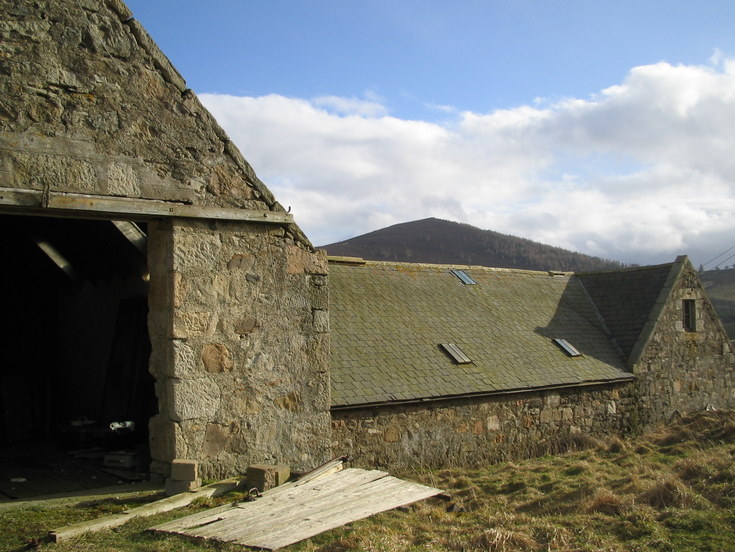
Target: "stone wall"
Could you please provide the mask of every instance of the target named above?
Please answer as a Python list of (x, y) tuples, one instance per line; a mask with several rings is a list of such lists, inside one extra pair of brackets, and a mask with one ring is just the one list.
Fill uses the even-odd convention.
[[(152, 350), (150, 368), (155, 377), (160, 413), (150, 422), (153, 471), (166, 477), (173, 458), (200, 461), (202, 477), (217, 477), (243, 471), (250, 462), (287, 462), (295, 469), (308, 469), (329, 458), (328, 292), (326, 282), (326, 259), (313, 248), (298, 226), (174, 218), (149, 222), (149, 326)], [(158, 47), (121, 0), (16, 0), (0, 3), (0, 188), (160, 201), (185, 205), (285, 212)], [(36, 214), (47, 208), (41, 203), (3, 207), (5, 211), (21, 214), (32, 208)]]
[(285, 238), (285, 230), (262, 224), (177, 222), (155, 224), (150, 232), (152, 264), (149, 327), (155, 346), (150, 368), (156, 377), (160, 412), (152, 422), (154, 468), (165, 475), (167, 463), (176, 458), (198, 460), (204, 477), (218, 477), (234, 473), (243, 473), (248, 464), (287, 462), (295, 469), (312, 468), (330, 457), (327, 293), (325, 255), (312, 255)]
[[(683, 261), (678, 272), (673, 271), (643, 333), (643, 339), (632, 354), (640, 360), (631, 364), (636, 380), (610, 386), (440, 401), (410, 405), (336, 410), (332, 412), (334, 447), (337, 454), (350, 454), (358, 464), (390, 467), (403, 466), (440, 466), (454, 463), (466, 465), (486, 461), (525, 457), (558, 450), (587, 436), (599, 437), (640, 432), (688, 413), (709, 408), (735, 408), (735, 359), (730, 342), (689, 261)], [(686, 331), (683, 322), (683, 299), (695, 299), (695, 331)]]
[(628, 431), (631, 420), (631, 398), (624, 383), (607, 387), (567, 389), (550, 392), (538, 392), (397, 406), (342, 410), (332, 411), (332, 423), (335, 454), (350, 454), (357, 465), (389, 467), (435, 467), (451, 465), (475, 465), (479, 463), (527, 457), (550, 452), (556, 452), (576, 443), (584, 443), (587, 436), (603, 437)]
[[(690, 262), (683, 263), (679, 277), (673, 282), (669, 295), (656, 306), (658, 315), (643, 332), (650, 335), (647, 344), (640, 352), (640, 359), (633, 365), (633, 371), (636, 376), (635, 393), (638, 405), (639, 424), (643, 428), (659, 423), (670, 421), (673, 417), (708, 408), (735, 408), (735, 359), (730, 342), (713, 307), (708, 299)], [(683, 323), (683, 302), (687, 298), (695, 301), (695, 331), (685, 331)]]
[(3, 3), (0, 12), (0, 171), (0, 186), (5, 187), (164, 200), (199, 205), (211, 205), (260, 209), (281, 208), (208, 111), (202, 105), (130, 11), (120, 0), (19, 0)]

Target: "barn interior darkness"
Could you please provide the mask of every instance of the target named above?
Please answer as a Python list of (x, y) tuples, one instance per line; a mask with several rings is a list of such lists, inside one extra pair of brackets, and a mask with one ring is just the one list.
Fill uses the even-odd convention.
[(148, 421), (156, 409), (153, 380), (148, 371), (150, 345), (147, 329), (147, 282), (145, 225), (112, 220), (85, 220), (31, 216), (0, 215), (0, 253), (3, 263), (0, 278), (0, 452), (19, 450), (29, 443), (42, 443), (59, 451), (97, 450), (100, 456), (113, 449), (136, 449), (137, 463), (144, 465)]

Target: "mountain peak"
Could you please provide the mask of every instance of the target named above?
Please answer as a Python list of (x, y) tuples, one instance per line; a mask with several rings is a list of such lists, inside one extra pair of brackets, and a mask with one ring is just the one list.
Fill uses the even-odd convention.
[(447, 264), (461, 264), (537, 270), (585, 271), (613, 269), (623, 267), (621, 263), (590, 256), (543, 244), (526, 239), (479, 228), (463, 223), (430, 217), (423, 219), (397, 224), (339, 242), (322, 246), (331, 255), (360, 257), (369, 260)]

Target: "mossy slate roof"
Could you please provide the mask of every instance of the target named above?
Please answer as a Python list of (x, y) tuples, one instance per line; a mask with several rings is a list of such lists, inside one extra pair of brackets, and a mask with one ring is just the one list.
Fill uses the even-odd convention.
[(672, 271), (672, 264), (642, 267), (618, 271), (577, 274), (604, 320), (607, 327), (620, 347), (626, 358), (630, 357), (645, 325), (651, 316), (653, 308)]
[[(334, 407), (442, 398), (624, 380), (632, 377), (625, 367), (625, 361), (580, 280), (571, 274), (486, 268), (368, 261), (364, 263), (330, 263), (330, 304), (332, 403)], [(470, 364), (457, 364), (439, 347), (440, 343), (455, 343), (472, 360)], [(570, 357), (554, 342), (554, 338), (567, 339), (583, 356)], [(477, 285), (466, 285), (450, 271), (454, 268), (461, 268), (476, 281)]]

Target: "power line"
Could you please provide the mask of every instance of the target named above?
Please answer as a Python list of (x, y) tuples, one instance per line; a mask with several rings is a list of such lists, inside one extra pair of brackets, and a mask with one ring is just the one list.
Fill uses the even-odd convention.
[(732, 255), (723, 261), (722, 261), (715, 266), (718, 267), (726, 263), (731, 259), (735, 258), (735, 254)]
[[(703, 268), (704, 267), (714, 261), (728, 253), (734, 249), (735, 249), (735, 245), (734, 245), (712, 259), (702, 264)], [(720, 262), (717, 266), (723, 262), (725, 262), (730, 259), (734, 257), (735, 255), (733, 255), (724, 261)]]

